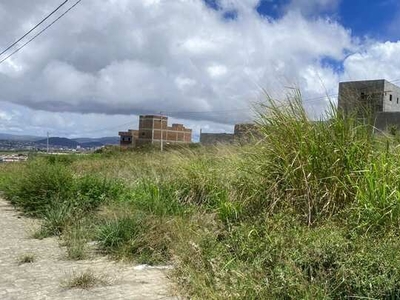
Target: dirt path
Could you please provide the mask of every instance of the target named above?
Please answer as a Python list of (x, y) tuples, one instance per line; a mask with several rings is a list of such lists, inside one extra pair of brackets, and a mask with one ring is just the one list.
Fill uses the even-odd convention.
[[(165, 271), (156, 269), (136, 268), (132, 265), (112, 262), (104, 258), (97, 258), (93, 260), (73, 261), (66, 260), (65, 249), (59, 246), (59, 241), (55, 238), (49, 238), (42, 240), (36, 240), (29, 237), (34, 225), (33, 221), (22, 217), (5, 201), (0, 198), (0, 299), (4, 300), (15, 299), (45, 300), (72, 299), (96, 300), (133, 299), (176, 299), (170, 295), (167, 280), (165, 276)], [(67, 280), (88, 270), (92, 274), (105, 280), (107, 284), (101, 284), (88, 290), (73, 288), (65, 288)], [(27, 255), (31, 255), (35, 258), (33, 262), (20, 264), (18, 260)]]

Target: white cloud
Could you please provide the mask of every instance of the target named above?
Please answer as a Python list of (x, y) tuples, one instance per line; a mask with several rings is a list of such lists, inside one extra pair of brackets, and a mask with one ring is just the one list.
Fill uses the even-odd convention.
[[(92, 131), (104, 124), (121, 124), (142, 113), (156, 113), (161, 111), (196, 127), (219, 123), (227, 124), (214, 127), (227, 129), (236, 122), (251, 120), (250, 103), (260, 95), (260, 87), (275, 95), (282, 95), (285, 86), (300, 86), (306, 99), (336, 92), (338, 79), (345, 78), (331, 67), (320, 64), (325, 56), (338, 61), (345, 59), (344, 66), (347, 75), (358, 78), (362, 73), (375, 74), (389, 75), (395, 73), (396, 63), (384, 68), (381, 63), (390, 62), (400, 51), (397, 44), (378, 44), (364, 45), (362, 53), (356, 54), (360, 47), (353, 39), (349, 30), (334, 21), (321, 18), (306, 18), (309, 13), (335, 10), (339, 2), (332, 0), (313, 1), (293, 0), (284, 16), (277, 20), (261, 17), (255, 10), (259, 0), (220, 0), (221, 10), (214, 10), (206, 6), (202, 0), (119, 0), (85, 0), (42, 36), (0, 67), (0, 101), (14, 103), (12, 110), (39, 116), (21, 121), (20, 125), (32, 130), (42, 130), (48, 123), (40, 120), (49, 118), (60, 134), (77, 134), (80, 130)], [(0, 48), (3, 48), (37, 22), (54, 7), (54, 1), (48, 0), (29, 1), (16, 0), (0, 3), (0, 26), (6, 33), (0, 37)], [(10, 121), (0, 120), (0, 131), (17, 127), (23, 116), (16, 116)], [(238, 18), (229, 21), (223, 18), (223, 13), (233, 9), (238, 12)], [(327, 101), (314, 102), (310, 109), (317, 113), (322, 111)], [(345, 58), (349, 51), (355, 54)]]
[(210, 76), (215, 78), (220, 77), (224, 75), (228, 72), (228, 70), (226, 66), (217, 64), (213, 64), (207, 68), (207, 70)]
[(364, 50), (349, 56), (344, 62), (345, 72), (342, 77), (343, 80), (355, 80), (383, 78), (389, 80), (395, 80), (400, 79), (400, 62), (398, 58), (400, 55), (400, 41), (396, 42), (387, 42), (383, 43), (377, 42), (367, 46)]
[[(290, 13), (279, 21), (270, 21), (259, 16), (254, 8), (259, 1), (223, 1), (223, 5), (237, 8), (243, 15), (231, 23), (224, 20), (221, 12), (210, 9), (201, 0), (157, 1), (102, 1), (86, 0), (44, 36), (0, 67), (3, 78), (0, 87), (4, 92), (1, 100), (14, 102), (36, 109), (59, 111), (116, 114), (126, 114), (144, 111), (185, 111), (222, 110), (227, 107), (244, 107), (254, 94), (254, 87), (258, 85), (270, 89), (280, 89), (279, 81), (283, 78), (292, 81), (302, 77), (302, 70), (311, 66), (319, 67), (317, 61), (322, 55), (342, 59), (344, 49), (352, 47), (350, 34), (337, 23), (321, 19), (312, 21), (307, 20), (297, 13)], [(200, 115), (192, 118), (220, 121), (217, 115)], [(12, 64), (22, 70), (17, 78), (9, 69)], [(188, 78), (190, 83), (180, 81), (176, 78)], [(25, 88), (19, 89), (12, 88), (18, 84)], [(51, 1), (42, 1), (43, 6)]]

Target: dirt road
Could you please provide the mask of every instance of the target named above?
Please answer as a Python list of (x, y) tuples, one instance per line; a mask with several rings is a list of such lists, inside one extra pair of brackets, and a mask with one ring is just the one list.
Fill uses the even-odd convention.
[[(4, 300), (15, 299), (43, 300), (74, 299), (94, 300), (139, 299), (143, 300), (150, 299), (178, 299), (170, 295), (168, 281), (165, 274), (165, 270), (141, 268), (129, 264), (113, 262), (104, 257), (99, 257), (92, 260), (72, 261), (66, 259), (66, 250), (60, 247), (58, 238), (49, 238), (42, 240), (36, 240), (29, 237), (35, 225), (35, 221), (20, 216), (6, 201), (0, 199), (0, 299)], [(71, 279), (85, 272), (104, 280), (99, 285), (89, 289), (70, 288), (66, 287)], [(20, 263), (21, 259), (30, 256), (34, 258), (33, 263)]]

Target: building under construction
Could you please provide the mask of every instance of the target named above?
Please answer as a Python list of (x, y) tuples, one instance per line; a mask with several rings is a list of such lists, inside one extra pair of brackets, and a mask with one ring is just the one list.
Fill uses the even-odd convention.
[(262, 139), (258, 128), (255, 124), (251, 123), (242, 123), (234, 125), (234, 133), (208, 133), (200, 132), (200, 143), (203, 145), (231, 144), (245, 144), (255, 140)]
[(182, 124), (172, 124), (172, 126), (168, 126), (168, 117), (155, 115), (144, 115), (139, 118), (139, 130), (129, 130), (125, 132), (119, 132), (120, 140), (120, 146), (124, 148), (135, 147), (140, 147), (145, 145), (149, 145), (186, 144), (191, 143), (192, 139), (192, 130), (184, 127)]
[(354, 114), (362, 117), (367, 116), (371, 118), (374, 127), (382, 132), (390, 128), (396, 128), (400, 131), (400, 87), (383, 79), (379, 80), (356, 81), (348, 82), (341, 82), (339, 85), (339, 89), (338, 108), (348, 114)]

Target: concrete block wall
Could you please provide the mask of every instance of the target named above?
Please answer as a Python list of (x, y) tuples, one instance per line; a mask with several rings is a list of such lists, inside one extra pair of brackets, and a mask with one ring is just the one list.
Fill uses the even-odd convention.
[(203, 145), (208, 145), (227, 144), (232, 144), (234, 141), (234, 134), (222, 133), (201, 133), (200, 136), (200, 143)]
[(397, 86), (387, 81), (386, 80), (384, 85), (383, 106), (383, 111), (386, 112), (400, 112), (400, 88)]
[(347, 113), (359, 110), (362, 111), (362, 107), (369, 107), (374, 126), (378, 132), (385, 131), (393, 127), (400, 130), (400, 87), (386, 80), (381, 79), (381, 80), (358, 81), (352, 82), (343, 82), (339, 84), (339, 92), (338, 107)]
[(368, 81), (361, 81), (343, 82), (339, 83), (339, 88), (338, 107), (346, 113), (365, 113), (365, 111), (371, 112), (372, 114), (383, 111), (383, 100), (385, 85), (385, 80), (370, 80)]
[(261, 135), (258, 129), (256, 124), (250, 123), (243, 123), (241, 124), (236, 124), (234, 128), (234, 135), (235, 141), (240, 142), (245, 142), (243, 143), (249, 142), (255, 139), (260, 139)]
[(246, 143), (250, 142), (255, 139), (260, 139), (261, 135), (256, 125), (252, 123), (244, 123), (240, 124), (236, 124), (234, 128), (234, 134), (228, 133), (205, 133), (201, 132), (200, 137), (200, 143), (204, 145), (228, 144), (239, 143)]

